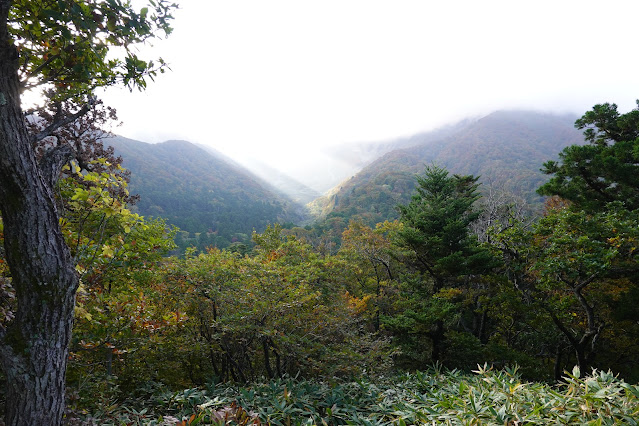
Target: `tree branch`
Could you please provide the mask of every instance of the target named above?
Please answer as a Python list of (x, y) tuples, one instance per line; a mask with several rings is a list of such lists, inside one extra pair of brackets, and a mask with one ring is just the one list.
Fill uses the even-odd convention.
[(581, 288), (577, 289), (577, 287), (574, 291), (574, 293), (587, 315), (588, 331), (582, 339), (582, 341), (589, 337), (589, 334), (595, 332), (595, 323), (596, 321), (593, 306), (590, 305), (585, 297), (581, 292)]
[(615, 198), (611, 196), (603, 189), (601, 184), (597, 184), (592, 178), (584, 166), (579, 168), (580, 175), (588, 187), (603, 197), (605, 201), (610, 202), (615, 201)]
[(549, 315), (554, 323), (569, 341), (575, 350), (579, 345), (575, 337), (561, 321), (549, 307), (544, 304), (541, 304), (542, 309), (544, 309)]
[(574, 287), (574, 290), (579, 292), (594, 281), (598, 276), (597, 272), (592, 274), (592, 275), (585, 280), (578, 284)]
[[(55, 55), (51, 55), (46, 61), (41, 64), (36, 68), (30, 72), (26, 76), (20, 83), (21, 87), (23, 88), (27, 88), (27, 84), (26, 84), (29, 79), (32, 78), (38, 74), (46, 67), (52, 62), (57, 59), (61, 57), (60, 53)], [(25, 61), (25, 66), (28, 62), (29, 61)]]
[(80, 110), (73, 114), (63, 118), (54, 120), (49, 126), (40, 132), (32, 136), (31, 141), (34, 144), (53, 134), (56, 130), (73, 122), (77, 119), (88, 113), (95, 102), (95, 99), (91, 98), (88, 103), (83, 106)]

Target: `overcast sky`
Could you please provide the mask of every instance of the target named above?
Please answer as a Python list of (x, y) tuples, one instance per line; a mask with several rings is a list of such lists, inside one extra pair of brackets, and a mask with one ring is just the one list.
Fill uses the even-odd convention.
[(211, 145), (232, 156), (251, 154), (280, 166), (294, 156), (313, 156), (315, 147), (358, 141), (374, 141), (409, 135), (469, 116), (474, 116), (506, 108), (519, 108), (581, 113), (602, 102), (616, 102), (622, 111), (630, 110), (639, 96), (639, 0), (574, 1), (564, 0), (453, 1), (297, 0), (178, 0), (182, 9), (176, 13), (174, 34), (168, 40), (157, 40), (149, 54), (163, 57), (173, 68), (140, 94), (111, 88), (103, 97), (108, 105), (115, 106), (124, 125), (115, 131), (128, 137), (149, 142), (178, 139)]

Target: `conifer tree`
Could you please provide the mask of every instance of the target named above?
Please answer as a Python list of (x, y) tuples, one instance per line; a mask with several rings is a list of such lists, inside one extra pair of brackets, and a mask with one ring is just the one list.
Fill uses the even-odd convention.
[(543, 172), (554, 176), (537, 190), (540, 195), (555, 195), (575, 203), (577, 207), (591, 212), (603, 210), (608, 202), (621, 201), (629, 211), (639, 209), (639, 99), (638, 107), (625, 114), (620, 114), (617, 109), (617, 105), (607, 103), (596, 105), (575, 122), (575, 127), (583, 130), (587, 145), (573, 145), (566, 148), (559, 154), (559, 161), (549, 161), (544, 164)]
[[(432, 346), (430, 361), (440, 361), (444, 349), (445, 331), (461, 321), (461, 315), (467, 313), (472, 317), (475, 313), (462, 312), (459, 297), (477, 298), (472, 296), (480, 275), (490, 271), (494, 264), (491, 254), (480, 245), (476, 237), (471, 231), (471, 225), (481, 214), (473, 205), (479, 199), (477, 177), (471, 176), (450, 175), (446, 169), (438, 166), (427, 166), (423, 176), (417, 176), (416, 193), (409, 204), (397, 206), (403, 226), (398, 233), (399, 245), (412, 253), (412, 265), (425, 278), (412, 281), (416, 298), (412, 308), (389, 322), (389, 326), (405, 336), (404, 340), (414, 349), (419, 346), (411, 335), (421, 334), (415, 330), (425, 330)], [(406, 330), (406, 324), (414, 324), (414, 330)], [(482, 335), (482, 330), (477, 330), (478, 338)]]
[(470, 225), (480, 216), (480, 211), (474, 208), (474, 204), (479, 198), (477, 177), (471, 176), (450, 175), (446, 169), (438, 166), (427, 166), (423, 176), (416, 176), (418, 186), (410, 204), (397, 206), (402, 220), (405, 226), (399, 234), (401, 244), (414, 251), (417, 268), (426, 273), (433, 279), (435, 292), (447, 284), (455, 281), (458, 276), (481, 273), (489, 269), (491, 265), (490, 256), (487, 251), (479, 247), (476, 237), (472, 235)]

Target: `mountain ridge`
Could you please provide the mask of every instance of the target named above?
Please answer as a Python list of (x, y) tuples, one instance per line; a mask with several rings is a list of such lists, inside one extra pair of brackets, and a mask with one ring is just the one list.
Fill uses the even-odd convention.
[(583, 136), (573, 125), (577, 116), (521, 110), (504, 110), (497, 111), (475, 120), (467, 120), (451, 134), (440, 138), (433, 138), (428, 133), (418, 134), (411, 137), (418, 144), (388, 152), (365, 167), (357, 174), (343, 182), (323, 197), (309, 203), (308, 208), (322, 220), (331, 215), (346, 218), (358, 218), (370, 224), (397, 217), (394, 205), (408, 203), (415, 186), (415, 175), (423, 172), (425, 166), (432, 163), (445, 167), (452, 173), (477, 175), (485, 186), (494, 186), (523, 197), (529, 201), (540, 201), (534, 190), (546, 179), (540, 170), (544, 162), (556, 158), (558, 153), (566, 146), (583, 143)]
[[(446, 167), (451, 173), (479, 175), (483, 186), (495, 186), (533, 201), (541, 200), (534, 192), (546, 177), (539, 171), (544, 162), (555, 158), (564, 147), (583, 142), (583, 135), (573, 126), (576, 116), (521, 110), (502, 110), (480, 117), (469, 119), (429, 132), (423, 132), (404, 138), (327, 148), (334, 161), (364, 165), (359, 170), (323, 195), (305, 205), (317, 219), (340, 217), (346, 221), (353, 218), (372, 224), (397, 217), (395, 206), (409, 201), (415, 186), (415, 175), (423, 172), (424, 166), (433, 163)], [(151, 144), (120, 137), (108, 141), (124, 159), (124, 166), (132, 171), (131, 191), (143, 195), (137, 207), (145, 215), (166, 217), (170, 222), (189, 232), (215, 234), (223, 233), (226, 244), (237, 234), (249, 235), (253, 229), (262, 230), (269, 222), (308, 223), (305, 208), (290, 199), (295, 196), (297, 201), (306, 201), (317, 196), (318, 192), (265, 164), (258, 165), (259, 173), (212, 148), (178, 140)]]
[(105, 139), (104, 144), (113, 146), (116, 154), (123, 157), (123, 166), (131, 171), (130, 192), (140, 194), (140, 199), (134, 208), (145, 216), (164, 217), (170, 223), (187, 232), (213, 234), (218, 238), (220, 246), (227, 246), (242, 233), (241, 239), (246, 240), (253, 230), (261, 231), (269, 224), (277, 222), (303, 222), (303, 207), (278, 194), (261, 182), (249, 171), (221, 156), (216, 156), (188, 141), (174, 140), (151, 144), (122, 137)]

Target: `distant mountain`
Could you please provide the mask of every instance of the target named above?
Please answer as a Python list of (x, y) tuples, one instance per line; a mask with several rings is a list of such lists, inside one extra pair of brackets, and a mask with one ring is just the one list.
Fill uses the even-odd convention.
[(397, 217), (395, 205), (408, 203), (415, 187), (415, 175), (423, 172), (425, 165), (433, 163), (446, 167), (453, 173), (479, 176), (482, 183), (512, 192), (531, 201), (540, 199), (534, 192), (547, 178), (539, 171), (545, 161), (557, 158), (557, 154), (566, 146), (583, 143), (583, 136), (574, 126), (575, 116), (547, 114), (527, 111), (499, 111), (477, 120), (467, 121), (453, 128), (451, 134), (439, 138), (430, 133), (420, 134), (398, 143), (412, 146), (391, 151), (371, 163), (349, 180), (345, 181), (325, 196), (309, 204), (312, 211), (321, 218), (333, 216), (347, 219), (357, 217), (371, 224)]
[(276, 174), (270, 174), (274, 169), (262, 162), (260, 158), (256, 158), (249, 155), (236, 157), (238, 162), (285, 193), (289, 194), (295, 198), (308, 199), (310, 195), (319, 196), (332, 188), (346, 178), (351, 176), (361, 169), (360, 165), (351, 163), (343, 158), (337, 158), (323, 148), (306, 144), (298, 153), (299, 157), (288, 161)]
[(184, 231), (206, 234), (213, 245), (225, 246), (236, 240), (238, 234), (250, 235), (253, 230), (262, 231), (268, 223), (283, 222), (300, 222), (303, 218), (303, 207), (277, 194), (249, 172), (222, 155), (206, 150), (186, 141), (171, 141), (155, 144), (150, 144), (120, 137), (105, 140), (105, 145), (113, 145), (117, 155), (123, 156), (123, 166), (131, 171), (130, 193), (140, 195), (140, 200), (135, 207), (145, 216), (163, 217)]
[(241, 169), (245, 170), (249, 173), (260, 183), (267, 188), (302, 206), (322, 195), (321, 194), (297, 181), (291, 177), (268, 165), (260, 161), (250, 158), (246, 158), (240, 163), (210, 146), (201, 144), (194, 144), (197, 146), (217, 157)]
[(429, 132), (417, 134), (407, 138), (400, 138), (384, 141), (365, 142), (336, 145), (325, 148), (324, 151), (327, 155), (334, 159), (351, 165), (359, 171), (385, 154), (396, 150), (408, 148), (439, 140), (456, 133), (474, 121), (471, 118), (460, 122), (438, 128)]
[[(390, 140), (370, 142), (348, 143), (323, 147), (304, 147), (304, 155), (313, 161), (292, 162), (288, 165), (286, 175), (272, 173), (263, 169), (263, 165), (250, 158), (241, 159), (242, 164), (252, 171), (295, 199), (303, 200), (308, 198), (313, 192), (317, 196), (324, 194), (346, 179), (352, 177), (370, 163), (386, 153), (397, 149), (410, 147), (423, 141), (419, 139), (409, 138), (400, 138)], [(459, 123), (453, 126), (446, 126), (428, 133), (428, 137), (434, 139), (442, 138), (454, 132), (460, 125)]]

